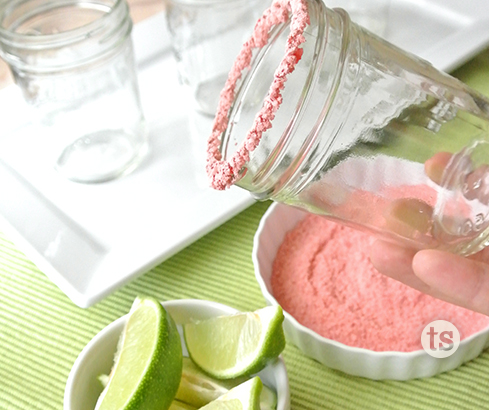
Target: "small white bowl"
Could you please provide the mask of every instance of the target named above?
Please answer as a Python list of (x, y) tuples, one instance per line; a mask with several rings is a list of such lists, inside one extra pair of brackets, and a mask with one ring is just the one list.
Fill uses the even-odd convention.
[[(101, 374), (109, 374), (111, 368), (119, 337), (127, 319), (127, 314), (110, 324), (97, 334), (86, 346), (79, 355), (74, 364), (67, 380), (64, 397), (64, 410), (93, 410), (102, 389), (97, 377)], [(225, 305), (210, 301), (187, 299), (189, 300), (177, 300), (162, 302), (162, 304), (175, 321), (181, 333), (181, 324), (186, 323), (193, 319), (200, 320), (216, 316), (236, 313), (238, 311)], [(258, 374), (263, 382), (265, 384), (276, 391), (278, 401), (276, 410), (290, 410), (290, 396), (287, 372), (282, 358), (273, 363), (269, 365)], [(188, 355), (183, 338), (181, 335), (184, 355)]]
[[(376, 380), (388, 379), (395, 380), (406, 380), (431, 376), (454, 369), (464, 363), (477, 357), (483, 350), (489, 346), (489, 328), (484, 329), (461, 341), (458, 349), (453, 355), (443, 359), (431, 357), (423, 349), (411, 352), (397, 352), (393, 351), (379, 352), (361, 348), (351, 347), (333, 340), (325, 338), (301, 324), (285, 310), (284, 330), (287, 340), (295, 345), (308, 356), (329, 367), (352, 375), (364, 377)], [(257, 281), (265, 298), (270, 305), (279, 305), (272, 293), (271, 280), (273, 262), (286, 233), (293, 228), (306, 216), (306, 212), (281, 204), (274, 203), (270, 207), (262, 218), (255, 236), (252, 256)]]

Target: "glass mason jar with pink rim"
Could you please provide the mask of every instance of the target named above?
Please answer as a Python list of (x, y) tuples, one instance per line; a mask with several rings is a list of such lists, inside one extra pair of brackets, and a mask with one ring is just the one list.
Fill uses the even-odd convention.
[(401, 50), (351, 22), (345, 10), (326, 8), (321, 0), (276, 0), (257, 24), (254, 35), (243, 47), (222, 93), (212, 135), (209, 140), (207, 172), (215, 189), (224, 189), (233, 184), (250, 191), (256, 199), (270, 199), (302, 209), (416, 248), (437, 248), (468, 255), (485, 247), (489, 241), (489, 100), (456, 79), (437, 70), (427, 62)]

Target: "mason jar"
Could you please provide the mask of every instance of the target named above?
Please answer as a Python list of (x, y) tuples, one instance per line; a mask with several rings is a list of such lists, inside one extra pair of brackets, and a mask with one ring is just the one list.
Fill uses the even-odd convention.
[(166, 20), (172, 40), (172, 46), (177, 65), (179, 78), (184, 90), (189, 94), (190, 100), (199, 112), (213, 116), (216, 110), (220, 92), (225, 82), (228, 73), (239, 51), (242, 44), (252, 33), (254, 24), (268, 4), (269, 0), (168, 0), (166, 4)]
[(42, 140), (46, 158), (63, 176), (73, 181), (89, 183), (111, 180), (131, 171), (139, 164), (147, 149), (147, 139), (145, 121), (141, 108), (131, 34), (132, 24), (127, 3), (123, 0), (10, 0), (0, 3), (0, 55), (8, 64), (27, 104), (26, 121), (34, 122), (37, 138)]
[(321, 0), (276, 0), (257, 26), (254, 35), (245, 45), (232, 70), (223, 92), (208, 147), (208, 172), (213, 188), (224, 189), (234, 184), (251, 192), (259, 200), (272, 199), (415, 248), (436, 248), (464, 254), (476, 252), (488, 244), (489, 230), (489, 100), (452, 77), (437, 70), (427, 62), (399, 49), (353, 23), (344, 9), (327, 9)]

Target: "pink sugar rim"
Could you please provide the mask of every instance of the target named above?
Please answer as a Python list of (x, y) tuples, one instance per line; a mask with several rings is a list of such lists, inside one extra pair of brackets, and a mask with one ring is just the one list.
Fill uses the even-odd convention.
[[(240, 53), (234, 63), (222, 92), (214, 121), (212, 133), (208, 140), (206, 170), (213, 189), (222, 190), (228, 188), (237, 181), (240, 171), (249, 159), (251, 153), (258, 145), (264, 132), (272, 127), (272, 122), (278, 109), (282, 102), (281, 91), (284, 87), (287, 77), (295, 68), (296, 64), (300, 61), (303, 51), (300, 47), (305, 41), (304, 32), (306, 26), (310, 23), (306, 0), (274, 0), (272, 4), (258, 21), (251, 37), (243, 46)], [(274, 74), (274, 78), (264, 102), (242, 144), (229, 160), (223, 160), (220, 150), (220, 137), (226, 129), (229, 121), (229, 112), (235, 97), (236, 84), (241, 77), (244, 70), (250, 66), (253, 48), (263, 48), (268, 42), (268, 36), (272, 27), (287, 21), (291, 12), (290, 33), (287, 40), (285, 55)]]

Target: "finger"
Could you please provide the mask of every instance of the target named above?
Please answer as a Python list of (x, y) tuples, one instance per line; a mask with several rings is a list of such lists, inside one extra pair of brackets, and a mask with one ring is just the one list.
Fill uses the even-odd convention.
[(453, 155), (453, 154), (446, 152), (439, 152), (427, 160), (424, 164), (425, 172), (428, 177), (434, 182), (439, 185), (441, 185), (443, 174), (447, 166)]
[(370, 254), (370, 259), (374, 267), (381, 273), (422, 292), (427, 293), (431, 292), (429, 286), (418, 278), (414, 273), (412, 267), (412, 261), (417, 251), (409, 248), (403, 247), (393, 243), (381, 240), (377, 240), (372, 246)]
[(433, 239), (431, 233), (433, 222), (432, 216), (433, 212), (433, 208), (425, 202), (415, 198), (404, 198), (402, 199), (394, 200), (389, 204), (384, 212), (384, 216), (386, 223), (386, 227), (391, 231), (401, 236), (423, 244), (433, 246)]
[(411, 249), (386, 241), (378, 240), (373, 245), (371, 251), (371, 261), (374, 266), (379, 272), (423, 293), (441, 300), (454, 304), (461, 305), (458, 301), (453, 298), (446, 295), (439, 291), (436, 287), (432, 287), (415, 274), (412, 266), (414, 257), (418, 251)]
[(488, 315), (489, 313), (489, 265), (476, 260), (465, 258), (461, 256), (436, 250), (424, 250), (419, 252), (414, 256), (412, 265), (414, 275), (431, 288), (436, 289), (444, 295), (446, 299), (466, 308)]

